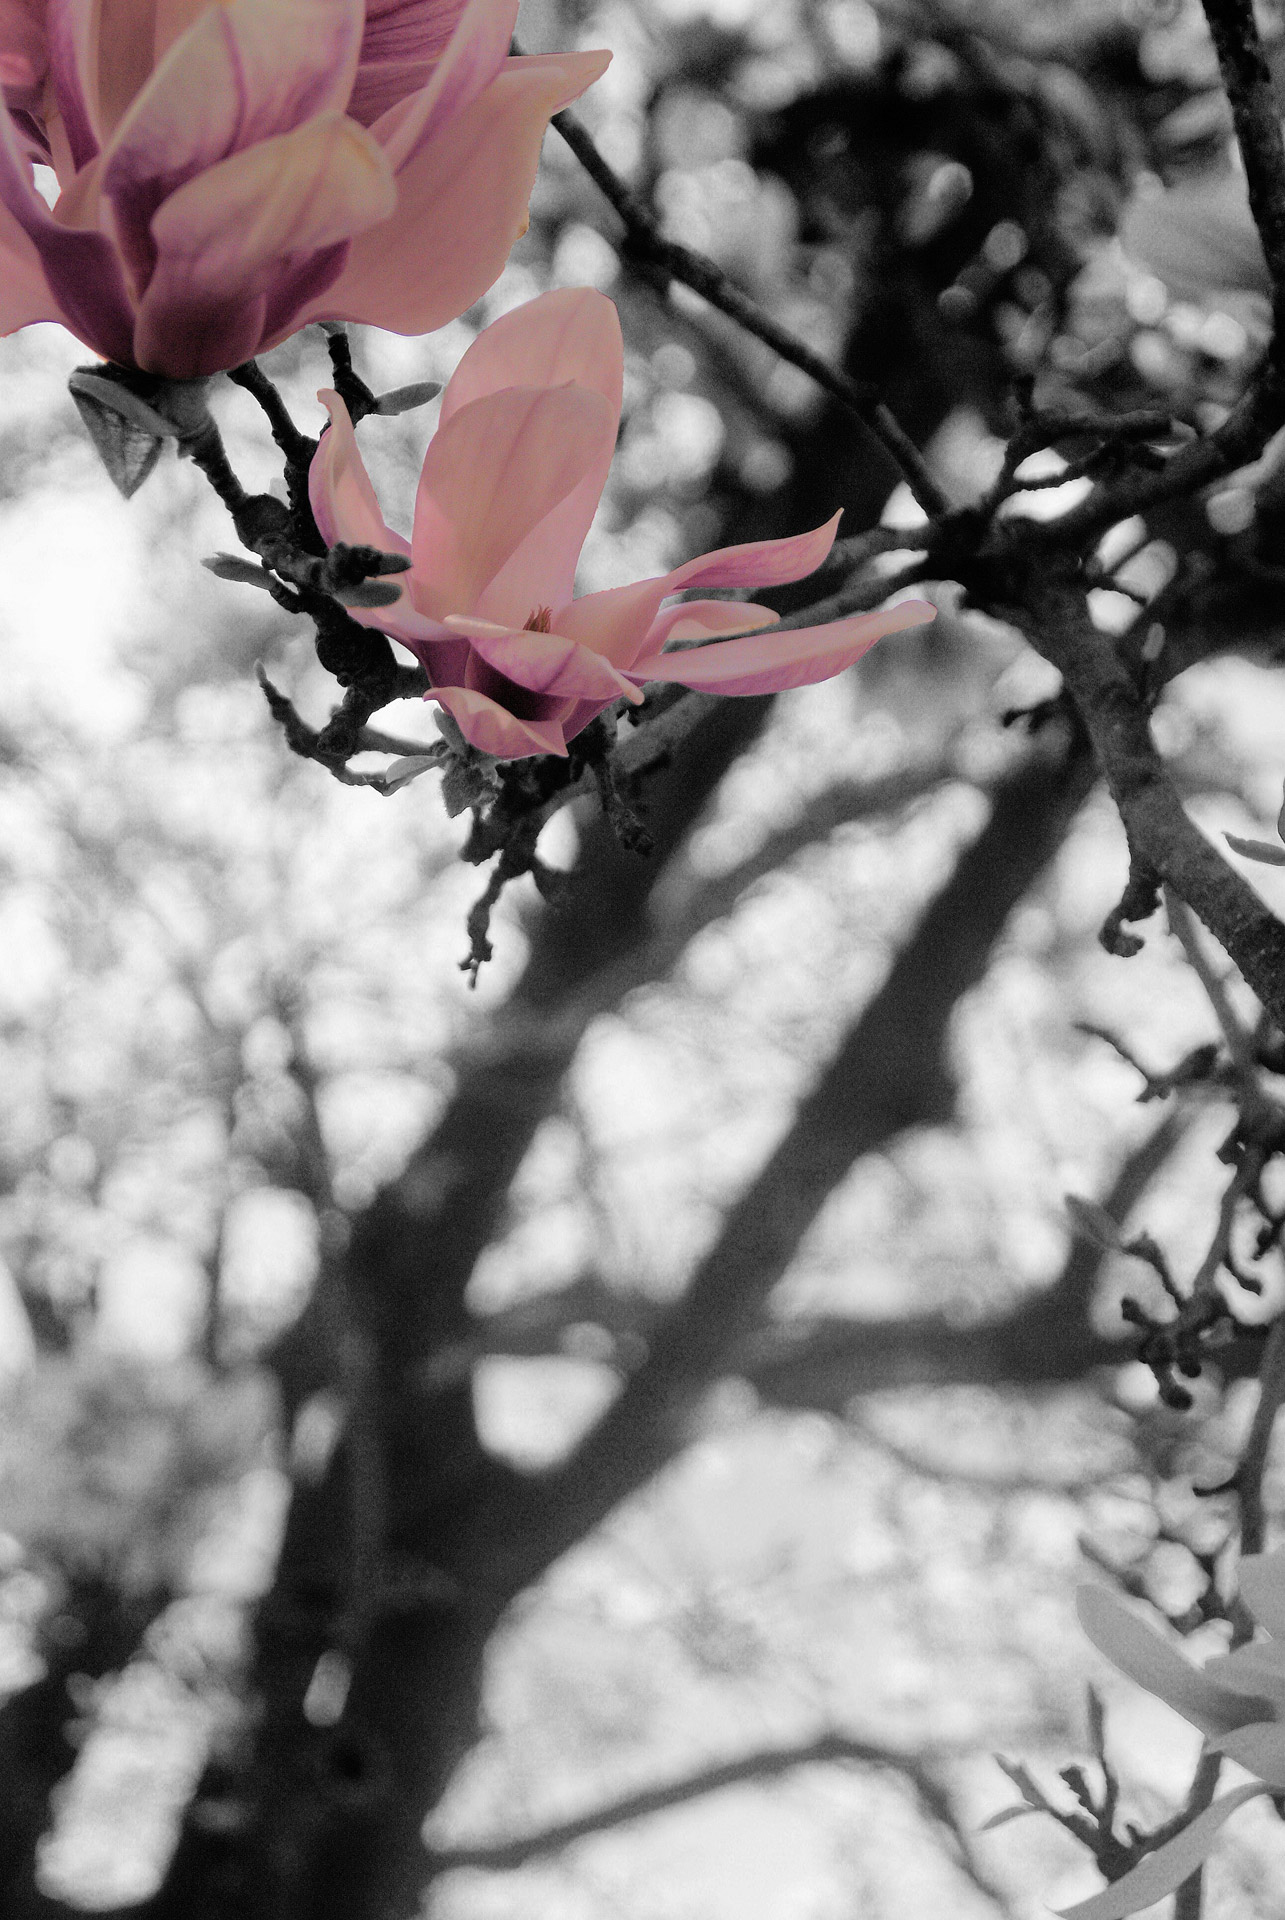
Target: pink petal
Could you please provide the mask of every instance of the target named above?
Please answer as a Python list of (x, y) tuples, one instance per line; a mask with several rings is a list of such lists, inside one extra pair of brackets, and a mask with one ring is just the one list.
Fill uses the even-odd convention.
[(158, 206), (183, 183), (257, 143), (285, 134), (345, 105), (355, 71), (363, 21), (363, 0), (230, 0), (208, 9), (172, 44), (118, 125), (107, 152), (104, 188), (116, 207), (122, 243), (142, 291), (156, 256), (149, 225)]
[(439, 56), (454, 32), (464, 10), (465, 0), (367, 0), (365, 29), (361, 52), (362, 63), (406, 62), (416, 58), (433, 59)]
[(757, 588), (794, 582), (816, 570), (829, 555), (842, 513), (837, 511), (828, 522), (812, 531), (780, 539), (755, 542), (716, 550), (687, 562), (669, 574), (668, 594), (691, 588)]
[(1285, 1547), (1268, 1554), (1246, 1556), (1241, 1560), (1238, 1575), (1242, 1597), (1259, 1625), (1275, 1636), (1285, 1640)]
[[(11, 108), (9, 115), (16, 139), (19, 152), (34, 164), (43, 165), (53, 164), (47, 131), (42, 121), (31, 112), (18, 108)], [(9, 99), (9, 91), (0, 80), (0, 91)]]
[(207, 0), (104, 0), (49, 0), (49, 16), (60, 112), (67, 115), (67, 90), (75, 90), (80, 98), (73, 111), (89, 129), (90, 153), (106, 144), (126, 111), (145, 85), (161, 54), (206, 10)]
[(645, 649), (649, 658), (660, 649), (649, 640), (664, 598), (693, 586), (735, 587), (780, 584), (802, 577), (821, 563), (829, 552), (840, 517), (838, 513), (822, 527), (801, 535), (727, 548), (695, 558), (665, 575), (579, 598), (568, 607), (555, 608), (557, 630), (602, 653), (621, 669), (632, 671)]
[(9, 254), (26, 264), (20, 270), (15, 311), (22, 312), (34, 301), (43, 306), (33, 275), (32, 251), (25, 251), (14, 229), (19, 229), (40, 261), (40, 268), (57, 311), (29, 313), (29, 319), (61, 317), (70, 330), (103, 357), (128, 364), (132, 357), (133, 316), (115, 251), (105, 234), (66, 226), (53, 216), (34, 186), (29, 163), (19, 146), (11, 115), (0, 110), (0, 228)]
[(4, 206), (0, 204), (0, 335), (6, 335), (37, 321), (63, 321), (64, 317), (48, 285), (37, 253), (27, 235)]
[[(329, 547), (337, 542), (372, 545), (383, 551), (410, 554), (410, 542), (386, 524), (359, 450), (347, 407), (335, 391), (323, 388), (318, 395), (330, 414), (332, 425), (322, 435), (309, 471), (309, 497), (317, 527)], [(438, 622), (427, 619), (416, 610), (409, 589), (410, 575), (391, 575), (385, 583), (399, 588), (399, 600), (382, 608), (349, 608), (350, 617), (360, 624), (385, 633), (418, 652), (416, 642), (450, 639)]]
[(426, 58), (403, 62), (368, 63), (363, 54), (348, 102), (347, 113), (360, 124), (371, 129), (383, 117), (412, 97), (421, 94), (432, 80), (434, 61)]
[(1101, 1587), (1081, 1586), (1076, 1595), (1077, 1615), (1088, 1638), (1121, 1672), (1164, 1701), (1208, 1737), (1214, 1737), (1243, 1726), (1250, 1715), (1244, 1698), (1212, 1682), (1111, 1591)]
[(782, 691), (831, 678), (859, 660), (876, 641), (888, 633), (927, 623), (936, 617), (936, 609), (923, 601), (907, 601), (878, 613), (857, 615), (820, 627), (777, 633), (771, 631), (676, 653), (652, 655), (635, 661), (627, 671), (640, 682), (662, 680), (725, 695), (751, 695)]
[(597, 654), (555, 633), (508, 629), (469, 617), (449, 616), (444, 623), (453, 631), (467, 636), (483, 660), (517, 684), (532, 691), (553, 696), (607, 702), (623, 696), (634, 704), (640, 704), (643, 694)]
[[(157, 265), (140, 306), (135, 353), (139, 365), (177, 378), (194, 377), (238, 364), (258, 350), (263, 336), (268, 298), (278, 283), (319, 252), (386, 216), (396, 192), (381, 151), (369, 134), (341, 114), (320, 115), (293, 132), (257, 144), (191, 179), (164, 202), (151, 223), (158, 250)], [(342, 254), (334, 256), (336, 273), (342, 264)]]
[(48, 0), (50, 38), (54, 45), (56, 89), (60, 113), (79, 124), (72, 145), (87, 126), (90, 155), (106, 144), (166, 53), (209, 10), (209, 0)]
[(716, 636), (729, 637), (774, 625), (781, 616), (771, 609), (748, 602), (700, 600), (678, 604), (660, 612), (646, 636), (646, 651), (648, 655), (661, 652), (668, 641), (702, 640)]
[[(68, 162), (76, 171), (89, 163), (98, 153), (103, 135), (98, 114), (98, 45), (101, 28), (97, 0), (47, 0), (46, 17), (53, 99), (62, 122)], [(132, 51), (135, 39), (129, 22), (122, 22), (121, 38)], [(140, 81), (148, 69), (142, 63), (134, 65)], [(43, 102), (39, 110), (42, 118), (53, 118), (45, 114)]]
[(505, 66), (518, 12), (518, 0), (467, 0), (450, 39), (424, 88), (391, 106), (371, 128), (384, 147), (392, 167), (398, 172), (439, 132), (476, 100)]
[(666, 575), (579, 597), (559, 609), (554, 602), (553, 623), (558, 631), (597, 652), (623, 670), (628, 670), (644, 648), (663, 599), (671, 589)]
[(363, 125), (371, 126), (380, 116), (429, 84), (434, 69), (454, 35), (464, 10), (465, 0), (369, 0), (359, 67), (347, 111)]
[(615, 304), (593, 289), (576, 288), (547, 293), (511, 311), (483, 330), (466, 352), (443, 394), (440, 420), (444, 424), (466, 404), (509, 386), (557, 387), (570, 381), (603, 397), (610, 410), (597, 456), (578, 486), (535, 527), (490, 584), (478, 610), (500, 624), (521, 624), (535, 605), (557, 606), (570, 599), (578, 558), (607, 480), (618, 426), (623, 378), (623, 346)]
[[(318, 529), (329, 547), (340, 541), (353, 545), (364, 544), (409, 555), (410, 542), (387, 526), (356, 442), (356, 435), (345, 403), (333, 389), (321, 389), (317, 396), (330, 414), (331, 426), (322, 436), (309, 472), (309, 496)], [(390, 576), (392, 584), (402, 576)]]
[[(359, 450), (346, 405), (333, 390), (323, 389), (317, 395), (330, 413), (332, 425), (322, 435), (309, 471), (309, 496), (315, 520), (325, 543), (371, 544), (384, 551), (410, 554), (409, 542), (385, 522)], [(410, 648), (432, 672), (433, 649), (421, 650), (422, 643), (447, 642), (461, 650), (461, 674), (468, 649), (439, 624), (417, 612), (411, 594), (411, 574), (387, 576), (387, 583), (399, 589), (398, 601), (380, 608), (350, 608), (349, 615), (357, 623), (385, 633)]]
[(353, 242), (344, 271), (327, 294), (311, 302), (295, 322), (323, 318), (373, 324), (404, 335), (432, 331), (465, 311), (493, 284), (524, 224), (548, 117), (580, 95), (608, 64), (606, 54), (581, 54), (510, 62), (491, 84), (397, 173), (397, 206), (391, 217)]
[(560, 723), (554, 721), (522, 721), (482, 693), (462, 687), (435, 687), (424, 697), (438, 702), (452, 714), (470, 744), (498, 759), (513, 759), (541, 753), (567, 754)]
[(10, 111), (39, 110), (48, 67), (48, 48), (45, 24), (46, 0), (0, 0), (0, 85), (4, 90), (5, 103)]
[[(433, 617), (474, 611), (481, 592), (537, 524), (595, 468), (604, 433), (610, 431), (609, 409), (601, 396), (571, 385), (549, 390), (514, 388), (494, 393), (455, 413), (430, 441), (419, 484), (412, 546), (418, 579), (417, 604)], [(523, 618), (536, 609), (535, 602), (523, 609)]]
[(574, 703), (568, 711), (562, 715), (560, 722), (565, 740), (570, 744), (603, 710), (605, 702), (599, 700), (594, 702), (582, 701)]
[(616, 306), (607, 296), (590, 288), (567, 288), (544, 293), (497, 318), (474, 339), (451, 376), (442, 395), (440, 418), (443, 424), (462, 407), (490, 393), (513, 386), (552, 387), (573, 383), (602, 394), (618, 418), (623, 387), (623, 344)]

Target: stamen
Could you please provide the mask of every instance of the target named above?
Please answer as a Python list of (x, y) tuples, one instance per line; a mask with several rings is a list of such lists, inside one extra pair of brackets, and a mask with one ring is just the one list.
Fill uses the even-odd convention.
[(551, 629), (552, 610), (551, 606), (540, 606), (533, 610), (525, 623), (524, 630), (548, 634)]

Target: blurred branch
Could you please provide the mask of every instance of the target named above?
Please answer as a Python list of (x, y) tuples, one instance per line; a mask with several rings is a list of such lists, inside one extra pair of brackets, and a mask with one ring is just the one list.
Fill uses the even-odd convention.
[[(1221, 1771), (1222, 1756), (1216, 1753), (1203, 1753), (1198, 1763), (1181, 1817), (1181, 1825), (1186, 1825), (1213, 1803)], [(1175, 1894), (1173, 1920), (1199, 1920), (1203, 1910), (1204, 1882), (1204, 1863), (1185, 1881)]]
[(843, 406), (858, 417), (896, 462), (913, 494), (930, 518), (947, 512), (950, 503), (933, 478), (917, 448), (872, 387), (852, 379), (778, 325), (709, 258), (664, 237), (654, 213), (611, 168), (580, 121), (567, 110), (554, 116), (552, 123), (618, 215), (626, 231), (619, 250), (625, 262), (687, 286), (812, 379)]
[(995, 1470), (968, 1466), (955, 1459), (935, 1458), (928, 1452), (908, 1446), (887, 1433), (860, 1411), (848, 1410), (846, 1428), (904, 1470), (920, 1478), (1002, 1497), (1017, 1493), (1043, 1493), (1078, 1498), (1100, 1489), (1125, 1473), (1137, 1470), (1132, 1459), (1110, 1466), (1062, 1475), (1019, 1470)]
[(340, 1437), (347, 1489), (345, 1539), (334, 1543), (346, 1555), (343, 1608), (333, 1624), (335, 1639), (348, 1655), (357, 1653), (370, 1622), (382, 1581), (387, 1522), (387, 1491), (377, 1409), (379, 1395), (373, 1344), (354, 1310), (344, 1260), (350, 1228), (336, 1205), (322, 1118), (320, 1077), (307, 1042), (299, 991), (283, 982), (276, 983), (275, 1010), (290, 1040), (286, 1069), (300, 1098), (299, 1159), (305, 1193), (317, 1211), (320, 1246), (319, 1270), (314, 1290), (315, 1308), (329, 1352), (329, 1377), (340, 1398), (343, 1425)]
[[(518, 1550), (554, 1558), (682, 1446), (685, 1423), (697, 1399), (753, 1327), (771, 1290), (785, 1273), (804, 1234), (857, 1158), (884, 1146), (909, 1127), (945, 1122), (953, 1111), (953, 1084), (944, 1053), (948, 1024), (960, 996), (980, 978), (1009, 914), (1054, 856), (1092, 784), (1092, 767), (1081, 747), (1064, 743), (1055, 759), (1036, 752), (998, 784), (989, 819), (898, 953), (884, 985), (853, 1023), (816, 1085), (801, 1102), (790, 1130), (723, 1223), (720, 1237), (701, 1263), (681, 1301), (654, 1330), (647, 1360), (576, 1453), (530, 1494), (543, 1514), (539, 1527), (514, 1525)], [(525, 1584), (533, 1568), (502, 1576)]]
[[(693, 940), (710, 925), (730, 915), (751, 886), (780, 870), (804, 851), (822, 844), (843, 825), (889, 818), (957, 777), (948, 755), (869, 781), (839, 781), (812, 798), (799, 819), (769, 834), (759, 848), (725, 873), (696, 878), (677, 862), (653, 896), (653, 910), (646, 935), (610, 966), (597, 971), (542, 1029), (546, 1043), (553, 1037), (553, 1021), (582, 1028), (593, 1013), (617, 1006), (636, 987), (668, 977)], [(496, 1019), (496, 1035), (503, 1035), (507, 1024), (503, 1010)]]
[[(1285, 1315), (1280, 1316), (1273, 1325), (1263, 1357), (1259, 1380), (1259, 1397), (1251, 1427), (1235, 1472), (1233, 1483), (1238, 1497), (1240, 1513), (1240, 1554), (1260, 1554), (1265, 1548), (1266, 1522), (1262, 1485), (1276, 1419), (1285, 1398)], [(1247, 1639), (1252, 1631), (1252, 1624), (1245, 1618), (1238, 1624), (1238, 1638)]]
[[(1083, 1378), (1094, 1366), (1119, 1363), (1128, 1353), (1126, 1338), (1099, 1334), (1089, 1317), (1092, 1299), (1106, 1254), (1105, 1245), (1076, 1234), (1056, 1279), (1001, 1317), (966, 1325), (944, 1312), (869, 1322), (832, 1316), (799, 1326), (784, 1324), (755, 1334), (734, 1362), (772, 1403), (842, 1412), (852, 1398), (874, 1391), (908, 1386), (989, 1384), (1050, 1385)], [(1184, 1138), (1188, 1115), (1173, 1108), (1124, 1160), (1102, 1204), (1105, 1212), (1121, 1225)]]
[(463, 1844), (433, 1851), (437, 1871), (469, 1868), (498, 1871), (518, 1869), (530, 1860), (564, 1848), (574, 1842), (668, 1810), (732, 1787), (774, 1779), (803, 1767), (852, 1763), (898, 1774), (911, 1786), (923, 1812), (934, 1824), (945, 1826), (956, 1840), (960, 1836), (948, 1797), (933, 1771), (932, 1758), (832, 1731), (804, 1743), (763, 1748), (729, 1761), (711, 1765), (659, 1786), (638, 1790), (585, 1813), (515, 1838)]
[[(357, 1216), (346, 1261), (364, 1316), (386, 1342), (391, 1366), (412, 1369), (455, 1340), (470, 1338), (477, 1329), (462, 1305), (467, 1282), (502, 1213), (511, 1181), (541, 1121), (549, 1111), (589, 1021), (603, 1004), (593, 982), (650, 979), (653, 897), (728, 767), (757, 736), (771, 707), (766, 700), (727, 701), (690, 695), (680, 711), (691, 748), (654, 792), (647, 820), (656, 851), (648, 862), (622, 853), (601, 814), (586, 821), (577, 864), (567, 876), (564, 908), (542, 912), (532, 925), (530, 961), (494, 1026), (457, 1051), (451, 1062), (457, 1089), (435, 1128), (411, 1156), (405, 1169)], [(307, 1329), (287, 1337), (278, 1357), (292, 1375), (298, 1362), (312, 1375)], [(638, 767), (649, 742), (637, 732), (626, 734), (617, 751), (628, 770)], [(661, 705), (666, 725), (673, 707)]]
[[(770, 1403), (845, 1412), (850, 1401), (880, 1389), (1005, 1383), (1029, 1388), (1081, 1379), (1097, 1365), (1117, 1364), (1129, 1356), (1132, 1334), (1098, 1334), (1089, 1319), (1092, 1296), (1107, 1252), (1104, 1244), (1076, 1234), (1057, 1278), (1006, 1314), (964, 1326), (953, 1316), (937, 1313), (868, 1321), (849, 1316), (763, 1321), (727, 1354), (727, 1369), (751, 1381)], [(532, 1356), (566, 1353), (566, 1330), (582, 1323), (601, 1330), (614, 1344), (613, 1364), (629, 1374), (664, 1308), (648, 1297), (610, 1285), (590, 1271), (566, 1285), (483, 1319), (467, 1340), (436, 1354), (421, 1372), (426, 1389), (464, 1375), (483, 1354)], [(1189, 1112), (1172, 1108), (1123, 1163), (1101, 1206), (1122, 1225), (1187, 1133)], [(918, 1456), (905, 1462), (919, 1472), (937, 1472), (936, 1464)], [(1232, 1370), (1250, 1374), (1257, 1368), (1258, 1347), (1239, 1365)], [(978, 1472), (975, 1484), (1005, 1486), (1010, 1482)], [(872, 1429), (870, 1435), (881, 1447), (893, 1445)]]

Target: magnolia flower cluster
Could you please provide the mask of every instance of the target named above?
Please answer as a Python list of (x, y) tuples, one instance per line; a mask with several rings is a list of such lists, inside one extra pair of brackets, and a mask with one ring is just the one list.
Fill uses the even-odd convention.
[[(514, 0), (0, 0), (0, 333), (38, 321), (59, 321), (105, 360), (181, 383), (235, 368), (312, 320), (355, 321), (418, 334), (455, 319), (493, 284), (521, 230), (547, 121), (603, 72), (607, 52), (511, 57)], [(680, 592), (773, 587), (810, 574), (829, 554), (839, 515), (811, 533), (707, 553), (664, 575), (576, 599), (575, 565), (606, 481), (620, 418), (623, 353), (615, 307), (587, 289), (548, 294), (498, 321), (476, 340), (449, 383), (421, 474), (409, 543), (385, 525), (341, 397), (322, 391), (331, 418), (309, 477), (314, 520), (327, 543), (368, 544), (409, 558), (394, 605), (352, 612), (406, 647), (425, 667), (430, 692), (473, 747), (498, 758), (559, 753), (599, 712), (658, 679), (732, 695), (778, 691), (838, 674), (883, 634), (933, 618), (924, 601), (774, 636), (770, 608), (704, 598), (664, 605)]]
[[(412, 335), (451, 321), (493, 284), (522, 228), (546, 123), (605, 70), (608, 53), (510, 58), (517, 0), (66, 0), (0, 0), (0, 81), (8, 111), (0, 114), (0, 332), (40, 320), (60, 321), (103, 358), (183, 380), (232, 368), (316, 319), (360, 321)], [(50, 206), (33, 179), (33, 164), (51, 169), (59, 192)]]

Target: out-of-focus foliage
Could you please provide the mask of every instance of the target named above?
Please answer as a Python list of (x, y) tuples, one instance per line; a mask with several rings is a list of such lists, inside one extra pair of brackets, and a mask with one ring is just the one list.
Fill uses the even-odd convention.
[[(476, 995), (458, 971), (466, 909), (479, 890), (428, 777), (386, 802), (287, 759), (250, 678), (258, 657), (315, 718), (330, 696), (301, 631), (195, 564), (227, 541), (224, 517), (189, 469), (168, 464), (128, 508), (112, 496), (54, 392), (78, 355), (63, 338), (24, 336), (0, 360), (5, 572), (0, 791), (0, 1245), (32, 1333), (0, 1408), (0, 1492), (13, 1686), (66, 1656), (100, 1584), (154, 1622), (137, 1653), (113, 1643), (83, 1696), (82, 1751), (44, 1856), (49, 1886), (92, 1906), (147, 1891), (204, 1754), (236, 1758), (248, 1604), (269, 1580), (286, 1495), (327, 1457), (340, 1416), (321, 1392), (286, 1431), (265, 1381), (333, 1239), (400, 1167), (463, 1079), (495, 1058), (538, 904), (525, 881), (506, 898)], [(1184, 1622), (1229, 1512), (1195, 1491), (1224, 1479), (1253, 1412), (1248, 1390), (1207, 1381), (1190, 1416), (1159, 1407), (1141, 1368), (1033, 1388), (985, 1378), (943, 1391), (921, 1372), (851, 1393), (819, 1366), (776, 1404), (745, 1353), (742, 1376), (714, 1383), (682, 1457), (514, 1607), (489, 1651), (484, 1732), (429, 1829), (444, 1852), (511, 1836), (744, 1751), (835, 1727), (935, 1756), (958, 1828), (930, 1819), (896, 1773), (820, 1767), (728, 1790), (501, 1875), (464, 1864), (436, 1884), (435, 1916), (777, 1915), (1027, 1913), (1089, 1889), (1084, 1856), (1034, 1821), (979, 1840), (980, 1821), (1011, 1797), (989, 1751), (1077, 1752), (1087, 1654), (1070, 1628), (1080, 1541)], [(1262, 340), (1262, 308), (1223, 218), (1175, 227), (1162, 252), (1129, 239), (1162, 179), (1224, 204), (1227, 132), (1196, 7), (622, 4), (530, 12), (526, 43), (611, 45), (616, 61), (583, 110), (609, 159), (794, 332), (887, 378), (960, 499), (996, 471), (1012, 375), (1039, 372), (1051, 401), (1154, 405), (1206, 425), (1230, 405)], [(469, 1338), (438, 1356), (443, 1379), (471, 1373), (483, 1442), (530, 1470), (561, 1459), (613, 1395), (856, 1010), (870, 998), (1021, 747), (998, 717), (1047, 696), (1050, 678), (1013, 632), (944, 602), (936, 627), (885, 646), (843, 682), (790, 696), (731, 772), (649, 909), (658, 964), (590, 1021), (556, 1112), (539, 1127), (469, 1291)], [(1132, 1069), (1073, 1022), (1108, 1027), (1158, 1071), (1211, 1036), (1209, 1007), (1163, 933), (1126, 967), (1095, 944), (1122, 877), (1117, 821), (1095, 799), (954, 1019), (959, 1113), (861, 1159), (834, 1193), (770, 1305), (783, 1343), (941, 1312), (962, 1330), (1036, 1295), (1068, 1257), (1067, 1192), (1095, 1197), (1154, 1122)], [(681, 295), (666, 303), (620, 270), (589, 183), (551, 139), (523, 246), (476, 311), (426, 342), (364, 337), (357, 350), (377, 387), (446, 376), (479, 325), (546, 286), (592, 281), (621, 302), (627, 347), (625, 423), (610, 492), (585, 554), (582, 591), (632, 578), (812, 503), (915, 529), (914, 505), (796, 372)], [(1195, 815), (1209, 832), (1265, 833), (1279, 803), (1285, 704), (1264, 668), (1240, 659), (1193, 669), (1169, 693), (1157, 721)], [(1256, 507), (1245, 475), (1153, 526), (1121, 525), (1103, 543), (1096, 615), (1113, 630), (1162, 618), (1166, 587), (1253, 536)], [(1188, 1132), (1138, 1214), (1182, 1266), (1216, 1210), (1227, 1106), (1182, 1095)], [(842, 783), (932, 765), (940, 776), (886, 815), (816, 831), (720, 903), (717, 888)], [(1110, 1706), (1141, 1819), (1158, 1817), (1192, 1759), (1163, 1718), (1118, 1688)], [(1214, 1871), (1210, 1920), (1271, 1914), (1281, 1835), (1266, 1810), (1245, 1816)], [(362, 426), (388, 504), (409, 498), (432, 411)], [(321, 342), (306, 335), (268, 360), (302, 424), (320, 426)], [(254, 485), (273, 470), (245, 395), (217, 398), (236, 468)], [(1094, 1312), (1103, 1331), (1153, 1280), (1112, 1258)], [(541, 849), (566, 868), (587, 822), (559, 818)], [(583, 1318), (548, 1303), (580, 1279), (595, 1286)], [(1261, 1316), (1280, 1307), (1282, 1276), (1265, 1262)], [(1053, 510), (1070, 490), (1021, 495), (1017, 510)], [(398, 730), (429, 740), (429, 717), (409, 707)], [(1283, 908), (1279, 874), (1255, 880)]]

